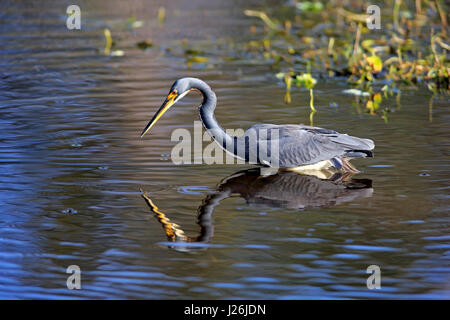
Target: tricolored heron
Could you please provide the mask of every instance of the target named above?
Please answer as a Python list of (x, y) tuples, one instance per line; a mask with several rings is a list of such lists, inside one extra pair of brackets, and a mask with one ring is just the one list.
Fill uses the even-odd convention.
[(203, 101), (199, 109), (201, 121), (208, 132), (221, 148), (232, 155), (246, 162), (277, 168), (282, 168), (302, 172), (307, 172), (311, 170), (323, 170), (334, 169), (345, 172), (359, 172), (348, 161), (354, 158), (373, 157), (374, 144), (372, 140), (360, 138), (338, 133), (332, 130), (304, 125), (290, 125), (256, 124), (249, 128), (242, 137), (230, 136), (218, 123), (214, 115), (217, 99), (215, 94), (207, 83), (199, 79), (187, 77), (179, 79), (173, 84), (167, 97), (160, 108), (142, 132), (141, 137), (145, 135), (167, 110), (191, 91), (198, 91), (203, 97)]

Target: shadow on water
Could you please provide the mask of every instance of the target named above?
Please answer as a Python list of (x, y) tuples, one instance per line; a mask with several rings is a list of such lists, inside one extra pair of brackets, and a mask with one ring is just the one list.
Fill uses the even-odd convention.
[(197, 236), (192, 237), (186, 235), (179, 225), (171, 221), (169, 217), (157, 207), (151, 199), (149, 194), (141, 189), (141, 194), (158, 221), (162, 226), (169, 242), (168, 247), (183, 251), (206, 248), (213, 237), (214, 231), (212, 216), (216, 207), (225, 199), (235, 196), (243, 197), (249, 206), (257, 206), (303, 210), (309, 208), (329, 208), (345, 202), (350, 202), (360, 198), (371, 197), (373, 192), (372, 179), (354, 179), (351, 174), (335, 173), (330, 179), (324, 180), (312, 175), (304, 175), (286, 171), (281, 171), (269, 176), (261, 175), (261, 168), (253, 168), (239, 171), (223, 179), (217, 186), (215, 191), (207, 195), (198, 209), (197, 220), (200, 230)]

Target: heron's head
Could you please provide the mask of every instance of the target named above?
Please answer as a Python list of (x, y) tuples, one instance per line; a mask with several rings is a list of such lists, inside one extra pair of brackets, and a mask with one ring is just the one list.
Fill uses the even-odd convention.
[(191, 91), (194, 90), (192, 86), (192, 81), (199, 79), (191, 78), (182, 78), (176, 81), (175, 81), (170, 90), (165, 100), (162, 105), (142, 132), (141, 139), (152, 127), (167, 110), (181, 99)]

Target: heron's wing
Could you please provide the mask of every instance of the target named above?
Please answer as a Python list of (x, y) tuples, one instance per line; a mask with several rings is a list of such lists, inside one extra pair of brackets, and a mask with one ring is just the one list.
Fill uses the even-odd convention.
[(354, 137), (331, 130), (322, 128), (303, 125), (284, 125), (258, 124), (253, 126), (246, 131), (246, 135), (257, 136), (257, 140), (258, 148), (249, 153), (258, 152), (258, 158), (262, 163), (273, 162), (274, 156), (278, 155), (277, 163), (279, 167), (295, 167), (303, 165), (313, 164), (325, 160), (329, 160), (336, 157), (344, 157), (346, 156), (359, 157), (367, 156), (374, 149), (374, 144), (372, 140)]

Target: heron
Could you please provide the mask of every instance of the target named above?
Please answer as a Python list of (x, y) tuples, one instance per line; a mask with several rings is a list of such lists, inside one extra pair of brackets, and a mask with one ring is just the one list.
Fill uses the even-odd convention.
[(277, 170), (284, 169), (306, 174), (313, 171), (324, 170), (355, 173), (360, 172), (349, 161), (356, 158), (373, 157), (374, 144), (373, 140), (361, 138), (339, 133), (333, 130), (300, 124), (277, 125), (273, 124), (255, 124), (245, 131), (244, 135), (239, 137), (229, 135), (216, 120), (214, 113), (217, 101), (216, 94), (206, 82), (197, 78), (187, 77), (176, 80), (173, 84), (164, 102), (141, 133), (141, 139), (171, 107), (192, 91), (199, 93), (204, 98), (199, 108), (200, 118), (206, 130), (216, 143), (226, 152), (246, 163), (259, 165)]

